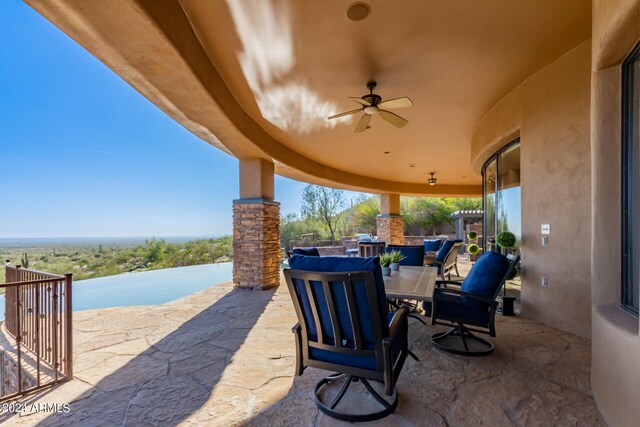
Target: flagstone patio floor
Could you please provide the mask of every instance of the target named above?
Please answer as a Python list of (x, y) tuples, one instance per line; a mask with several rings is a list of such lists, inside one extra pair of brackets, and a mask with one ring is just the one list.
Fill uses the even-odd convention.
[[(277, 290), (263, 291), (233, 290), (232, 284), (222, 284), (167, 304), (74, 312), (75, 379), (39, 394), (21, 398), (25, 411), (0, 413), (0, 422), (15, 426), (171, 426), (180, 425), (227, 426), (332, 426), (342, 424), (317, 411), (312, 398), (313, 385), (328, 372), (308, 368), (302, 377), (294, 377), (294, 343), (291, 328), (295, 322), (295, 315), (284, 281)], [(488, 357), (472, 358), (452, 355), (435, 350), (430, 346), (430, 334), (442, 328), (423, 325), (410, 319), (410, 347), (421, 361), (407, 360), (397, 386), (401, 401), (394, 415), (370, 425), (391, 426), (470, 426), (474, 425), (515, 426), (603, 425), (590, 391), (590, 341), (517, 316), (497, 318), (496, 351)], [(69, 404), (69, 411), (52, 412), (44, 403)], [(355, 399), (360, 393), (357, 386), (343, 404), (357, 406)]]

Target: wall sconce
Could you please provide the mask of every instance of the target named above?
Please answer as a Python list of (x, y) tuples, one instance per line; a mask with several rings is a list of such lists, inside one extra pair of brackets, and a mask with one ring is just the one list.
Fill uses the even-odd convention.
[(431, 177), (428, 180), (428, 184), (431, 186), (435, 185), (438, 179), (434, 178), (434, 173), (432, 172), (430, 173)]

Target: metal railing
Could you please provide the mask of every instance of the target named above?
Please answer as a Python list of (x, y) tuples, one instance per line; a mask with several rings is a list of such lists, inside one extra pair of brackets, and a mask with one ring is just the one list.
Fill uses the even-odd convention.
[[(72, 327), (72, 275), (59, 276), (13, 266), (6, 263), (6, 283), (0, 285), (5, 291), (5, 320), (0, 331), (0, 348), (5, 364), (1, 366), (3, 382), (0, 391), (0, 400), (8, 399), (73, 378)], [(15, 366), (15, 371), (10, 370)]]

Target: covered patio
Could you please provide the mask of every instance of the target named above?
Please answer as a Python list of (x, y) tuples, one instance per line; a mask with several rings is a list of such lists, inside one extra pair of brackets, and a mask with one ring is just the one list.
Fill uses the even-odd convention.
[[(393, 420), (399, 424), (443, 423), (468, 426), (477, 418), (500, 425), (598, 424), (635, 426), (640, 418), (640, 350), (638, 308), (638, 257), (640, 233), (635, 210), (640, 206), (637, 114), (640, 90), (628, 76), (640, 73), (640, 0), (529, 0), (461, 1), (413, 0), (402, 2), (300, 1), (148, 0), (24, 0), (28, 4), (88, 50), (144, 96), (201, 139), (239, 160), (239, 197), (232, 202), (234, 250), (233, 292), (215, 290), (199, 303), (185, 300), (132, 315), (157, 322), (148, 328), (130, 329), (122, 322), (107, 332), (79, 319), (78, 355), (89, 342), (105, 340), (107, 371), (86, 365), (86, 381), (78, 368), (77, 379), (51, 392), (50, 396), (68, 390), (82, 396), (76, 403), (96, 402), (84, 415), (97, 421), (99, 411), (124, 424), (144, 413), (143, 407), (157, 408), (159, 423), (214, 418), (220, 423), (247, 422), (283, 424), (305, 414), (302, 424), (329, 423), (315, 413), (311, 399), (301, 398), (313, 381), (305, 377), (293, 379), (289, 370), (293, 341), (288, 331), (294, 316), (281, 283), (279, 251), (279, 206), (274, 185), (274, 174), (314, 184), (379, 194), (381, 205), (376, 234), (388, 244), (404, 244), (400, 196), (484, 197), (484, 240), (490, 240), (504, 228), (514, 227), (522, 260), (520, 315), (498, 323), (497, 353), (479, 361), (440, 355), (428, 347), (429, 330), (412, 324), (411, 339), (421, 363), (409, 361), (398, 388), (403, 397)], [(194, 365), (171, 362), (191, 358), (206, 362), (207, 381), (171, 367)], [(414, 105), (398, 111), (399, 119), (381, 110), (385, 100), (408, 96)], [(254, 351), (260, 340), (273, 339), (278, 351), (265, 359)], [(147, 378), (113, 393), (127, 369)], [(199, 393), (195, 399), (179, 400), (180, 380)], [(159, 393), (166, 394), (167, 410), (147, 403)], [(378, 84), (374, 93), (364, 87), (374, 79)], [(225, 329), (216, 320), (234, 318)], [(239, 294), (250, 303), (240, 309)], [(141, 362), (156, 369), (134, 369)], [(21, 422), (37, 419), (41, 414), (22, 418)]]
[[(129, 307), (79, 312), (75, 317), (75, 379), (47, 392), (22, 399), (25, 405), (68, 402), (71, 409), (67, 414), (26, 411), (20, 414), (3, 413), (0, 422), (18, 426), (102, 425), (109, 426), (172, 425), (256, 425), (328, 426), (340, 424), (318, 411), (312, 400), (313, 386), (326, 372), (310, 368), (301, 378), (293, 375), (295, 354), (290, 326), (296, 321), (290, 298), (284, 286), (260, 293), (235, 288), (229, 282), (161, 306)], [(591, 426), (604, 425), (591, 394), (589, 382), (590, 340), (520, 317), (501, 318), (497, 322), (496, 352), (487, 358), (469, 358), (433, 350), (429, 335), (442, 328), (426, 327), (413, 319), (410, 324), (410, 346), (421, 361), (408, 360), (397, 384), (401, 404), (393, 415), (371, 425), (386, 426), (503, 425), (530, 426), (568, 425)], [(356, 387), (351, 399), (364, 392)], [(461, 269), (466, 272), (468, 264), (462, 262)]]

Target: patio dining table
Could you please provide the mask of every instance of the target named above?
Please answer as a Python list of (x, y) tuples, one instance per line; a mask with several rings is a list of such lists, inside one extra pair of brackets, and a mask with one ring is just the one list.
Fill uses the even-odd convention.
[(436, 267), (406, 266), (401, 266), (398, 271), (393, 271), (391, 276), (384, 276), (386, 298), (404, 300), (414, 300), (431, 303), (436, 281), (438, 269)]

